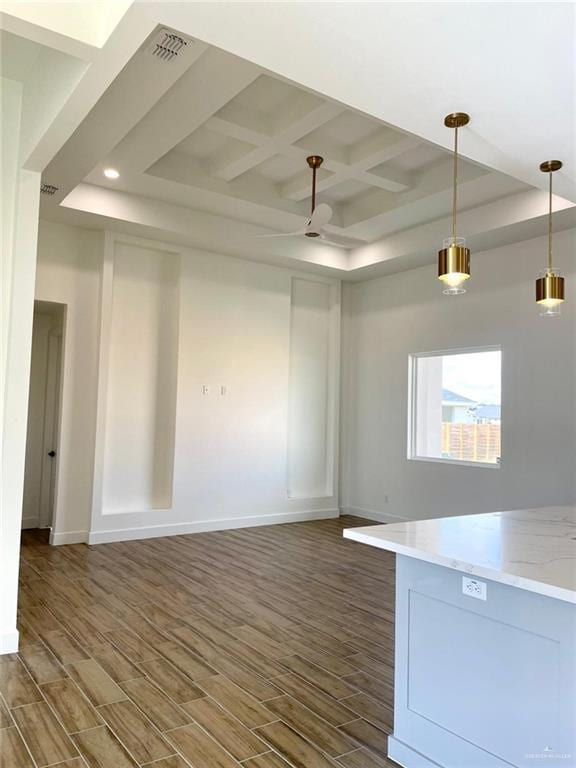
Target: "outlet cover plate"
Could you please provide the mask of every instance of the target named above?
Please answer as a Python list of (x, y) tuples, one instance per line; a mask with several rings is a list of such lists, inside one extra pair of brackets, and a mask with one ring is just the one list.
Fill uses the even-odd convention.
[(487, 586), (486, 582), (468, 577), (462, 577), (462, 593), (467, 596), (477, 599), (485, 601), (487, 600)]

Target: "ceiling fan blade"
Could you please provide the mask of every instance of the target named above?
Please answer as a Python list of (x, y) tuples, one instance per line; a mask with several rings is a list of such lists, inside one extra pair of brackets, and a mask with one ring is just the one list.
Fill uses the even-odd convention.
[(299, 236), (305, 234), (305, 230), (299, 230), (299, 231), (288, 233), (279, 233), (269, 234), (257, 235), (251, 236), (254, 238), (267, 238), (290, 237)]
[(316, 206), (312, 214), (307, 227), (307, 231), (313, 231), (317, 232), (326, 224), (330, 221), (333, 215), (332, 209), (329, 205), (322, 203)]

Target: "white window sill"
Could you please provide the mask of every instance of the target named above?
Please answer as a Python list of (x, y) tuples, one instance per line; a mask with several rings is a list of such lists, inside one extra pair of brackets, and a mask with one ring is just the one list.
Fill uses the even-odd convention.
[(493, 463), (478, 461), (461, 460), (433, 457), (410, 456), (406, 458), (410, 461), (425, 462), (451, 465), (458, 466), (473, 467), (491, 469), (501, 469), (501, 462), (497, 463)]

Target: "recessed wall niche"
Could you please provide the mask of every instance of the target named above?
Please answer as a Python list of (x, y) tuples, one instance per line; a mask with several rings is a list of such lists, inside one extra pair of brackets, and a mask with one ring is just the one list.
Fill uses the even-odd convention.
[(175, 254), (115, 240), (113, 248), (108, 357), (106, 391), (103, 468), (102, 513), (109, 514), (170, 508), (172, 504), (178, 351), (179, 257)]
[(337, 394), (335, 389), (337, 357), (335, 340), (336, 332), (333, 316), (335, 303), (334, 286), (323, 282), (293, 277), (291, 284), (289, 380), (288, 425), (288, 494), (289, 498), (314, 498), (330, 496), (333, 492), (335, 403)]

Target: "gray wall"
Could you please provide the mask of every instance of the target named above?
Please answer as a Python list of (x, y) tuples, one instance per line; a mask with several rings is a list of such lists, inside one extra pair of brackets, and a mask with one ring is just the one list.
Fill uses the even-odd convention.
[[(444, 296), (432, 266), (366, 282), (345, 285), (343, 303), (343, 410), (341, 507), (382, 520), (398, 518), (413, 519), (574, 502), (576, 473), (575, 348), (576, 301), (575, 280), (576, 229), (559, 233), (555, 236), (555, 261), (566, 276), (567, 301), (559, 318), (541, 318), (534, 300), (534, 279), (546, 261), (546, 238), (531, 240), (472, 255), (472, 275), (466, 295), (453, 297)], [(408, 357), (410, 353), (489, 345), (502, 345), (502, 464), (500, 469), (458, 466), (407, 460)]]

